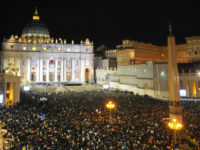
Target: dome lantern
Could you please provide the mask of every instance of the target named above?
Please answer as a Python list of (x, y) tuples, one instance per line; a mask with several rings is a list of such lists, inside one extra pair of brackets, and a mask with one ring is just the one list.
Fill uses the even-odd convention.
[(38, 21), (39, 21), (40, 18), (38, 14), (37, 8), (36, 7), (35, 12), (33, 18), (33, 20)]

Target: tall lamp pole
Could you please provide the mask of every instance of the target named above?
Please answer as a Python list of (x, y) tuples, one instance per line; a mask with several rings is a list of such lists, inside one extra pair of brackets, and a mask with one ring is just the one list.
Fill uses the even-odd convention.
[(106, 105), (106, 107), (110, 109), (110, 123), (112, 120), (111, 110), (117, 106), (111, 101), (109, 101)]
[(172, 121), (168, 123), (169, 128), (173, 130), (174, 130), (174, 144), (177, 144), (177, 130), (181, 130), (183, 126), (181, 123), (177, 122), (176, 118), (175, 120), (174, 118)]

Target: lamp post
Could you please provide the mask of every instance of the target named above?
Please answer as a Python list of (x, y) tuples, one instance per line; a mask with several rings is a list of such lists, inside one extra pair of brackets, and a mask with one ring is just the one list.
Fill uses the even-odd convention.
[(176, 140), (177, 140), (176, 134), (178, 133), (176, 133), (178, 129), (179, 130), (182, 129), (183, 125), (180, 123), (176, 121), (178, 120), (174, 119), (173, 118), (172, 122), (169, 122), (168, 125), (170, 129), (174, 130), (174, 144), (178, 143), (177, 142)]
[(106, 107), (110, 109), (110, 122), (112, 120), (111, 111), (112, 109), (116, 107), (116, 105), (111, 101), (109, 101), (106, 105)]

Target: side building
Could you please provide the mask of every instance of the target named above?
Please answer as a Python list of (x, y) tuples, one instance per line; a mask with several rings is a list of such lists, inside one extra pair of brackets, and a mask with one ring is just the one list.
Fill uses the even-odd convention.
[[(168, 86), (168, 65), (167, 63), (168, 59), (167, 46), (160, 46), (133, 41), (127, 40), (123, 40), (122, 45), (118, 45), (114, 51), (110, 50), (106, 50), (105, 55), (109, 60), (111, 56), (116, 56), (116, 61), (117, 67), (114, 71), (111, 67), (104, 67), (103, 62), (101, 67), (96, 70), (96, 83), (100, 85), (116, 89), (120, 90), (129, 91), (142, 95), (147, 95), (151, 96), (155, 98), (164, 99), (169, 99)], [(180, 83), (180, 96), (183, 98), (200, 98), (200, 64), (197, 62), (200, 61), (200, 37), (186, 37), (186, 44), (176, 45), (176, 51)], [(101, 60), (103, 61), (107, 59)]]
[(168, 74), (167, 67), (167, 63), (163, 62), (147, 62), (147, 63), (131, 65), (127, 66), (121, 66), (117, 68), (117, 71), (113, 70), (106, 70), (98, 69), (96, 70), (97, 80), (97, 84), (101, 85), (105, 85), (106, 84), (111, 88), (120, 90), (124, 91), (128, 91), (141, 95), (147, 95), (151, 96), (155, 98), (163, 99), (167, 99), (168, 97), (168, 87), (167, 72)]

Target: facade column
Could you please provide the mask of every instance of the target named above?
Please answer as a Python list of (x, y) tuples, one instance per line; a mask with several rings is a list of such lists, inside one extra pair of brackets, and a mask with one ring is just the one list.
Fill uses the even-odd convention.
[(4, 60), (5, 64), (4, 62), (4, 68), (2, 69), (6, 69), (6, 67), (9, 67), (9, 58), (7, 57), (5, 57), (5, 62)]
[(54, 81), (57, 82), (58, 81), (57, 78), (57, 74), (58, 64), (58, 60), (59, 59), (55, 58), (55, 76)]
[(193, 91), (192, 82), (191, 80), (187, 80), (189, 81), (189, 97), (192, 98), (193, 96), (192, 89)]
[(72, 57), (71, 62), (71, 80), (74, 81), (75, 77), (75, 73), (76, 63), (76, 59), (73, 59)]
[(49, 82), (49, 58), (47, 58), (46, 61), (46, 82)]
[(64, 61), (63, 63), (63, 58), (61, 58), (61, 64), (60, 68), (61, 66), (60, 79), (61, 83), (63, 80), (63, 68), (64, 64), (63, 66)]
[(180, 89), (186, 89), (185, 80), (186, 79), (180, 79), (180, 84), (181, 82), (180, 87)]
[(64, 80), (66, 83), (66, 59), (64, 59)]
[(90, 70), (89, 79), (89, 83), (94, 83), (94, 62), (92, 58), (90, 61)]
[(40, 81), (39, 80), (39, 66), (40, 68), (39, 58), (37, 58), (36, 61), (37, 65), (36, 66), (36, 82)]
[(81, 83), (84, 83), (85, 81), (85, 59), (83, 58), (81, 58), (81, 65), (80, 63), (81, 67)]
[(40, 82), (43, 82), (43, 58), (40, 58)]
[(23, 61), (23, 59), (21, 59), (18, 57), (16, 57), (14, 62), (16, 63), (14, 65), (18, 68), (19, 68), (18, 76), (19, 74), (21, 77), (21, 69), (20, 71), (21, 67), (21, 61)]
[(30, 59), (31, 58), (27, 58), (27, 81), (30, 82), (30, 77), (31, 71), (31, 67), (30, 64), (31, 66)]

